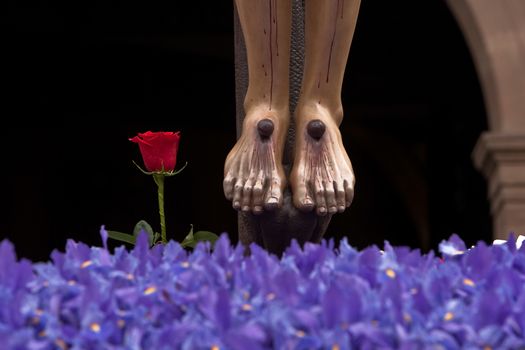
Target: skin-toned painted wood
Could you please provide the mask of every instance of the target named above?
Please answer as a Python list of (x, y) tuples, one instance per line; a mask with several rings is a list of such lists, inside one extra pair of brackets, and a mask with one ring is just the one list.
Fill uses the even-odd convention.
[[(240, 138), (227, 157), (225, 164), (224, 191), (235, 209), (256, 214), (282, 207), (284, 189), (289, 181), (295, 207), (303, 211), (315, 210), (321, 216), (330, 213), (342, 212), (352, 203), (355, 180), (351, 162), (343, 144), (339, 129), (343, 116), (341, 93), (344, 74), (359, 10), (360, 0), (307, 0), (305, 12), (305, 60), (303, 80), (298, 105), (294, 112), (295, 130), (294, 164), (289, 179), (285, 178), (282, 166), (282, 157), (287, 129), (290, 123), (289, 98), (289, 74), (291, 15), (291, 0), (237, 0), (236, 5), (246, 46), (248, 66), (249, 82), (244, 102), (245, 115)], [(263, 119), (272, 123), (272, 133), (263, 137), (257, 127)]]
[(255, 242), (280, 255), (294, 238), (300, 242), (320, 242), (334, 213), (342, 212), (352, 203), (355, 180), (351, 162), (344, 147), (339, 129), (343, 116), (340, 96), (344, 74), (361, 0), (235, 0), (236, 13), (235, 22), (237, 123), (238, 139), (225, 161), (223, 186), (225, 195), (238, 211), (239, 227), (239, 240), (246, 245)]

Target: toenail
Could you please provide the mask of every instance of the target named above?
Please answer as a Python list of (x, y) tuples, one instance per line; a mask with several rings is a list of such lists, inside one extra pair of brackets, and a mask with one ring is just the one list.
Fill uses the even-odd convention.
[(319, 207), (319, 209), (318, 209), (320, 213), (326, 213), (326, 208), (324, 207)]
[(316, 140), (318, 140), (324, 135), (326, 128), (325, 124), (320, 120), (316, 119), (309, 122), (307, 126), (307, 131), (309, 135), (310, 136)]
[(254, 208), (254, 212), (257, 213), (258, 213), (262, 212), (263, 208), (260, 206), (255, 206)]
[(334, 213), (337, 212), (337, 208), (335, 207), (330, 207), (329, 210), (330, 213)]
[(240, 202), (236, 201), (234, 202), (233, 203), (233, 207), (237, 209), (240, 208)]
[(274, 204), (278, 203), (278, 202), (277, 198), (273, 197), (272, 197), (268, 199), (267, 203), (270, 204)]
[(258, 122), (257, 126), (258, 132), (262, 139), (263, 138), (269, 138), (272, 134), (274, 130), (274, 126), (273, 122), (269, 119), (263, 119)]
[(343, 212), (345, 210), (345, 206), (339, 206), (338, 209), (339, 212)]
[(310, 199), (305, 199), (303, 203), (303, 204), (308, 206), (313, 205), (313, 201)]
[(250, 207), (248, 206), (243, 206), (242, 209), (242, 211), (246, 211), (244, 212), (250, 211)]

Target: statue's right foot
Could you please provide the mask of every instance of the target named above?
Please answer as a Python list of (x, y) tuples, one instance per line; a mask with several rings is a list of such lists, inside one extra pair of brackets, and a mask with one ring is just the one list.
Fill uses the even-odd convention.
[(282, 162), (282, 155), (284, 147), (285, 135), (288, 125), (288, 111), (282, 112), (265, 108), (256, 108), (247, 114), (243, 123), (242, 135), (228, 155), (225, 162), (223, 187), (226, 198), (232, 201), (233, 209), (259, 214), (266, 210), (272, 210), (282, 206), (283, 192), (286, 182)]

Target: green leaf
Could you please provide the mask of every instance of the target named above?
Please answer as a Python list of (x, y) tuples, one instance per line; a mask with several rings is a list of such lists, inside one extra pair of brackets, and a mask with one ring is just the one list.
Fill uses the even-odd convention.
[(144, 220), (140, 220), (135, 226), (133, 232), (133, 236), (136, 238), (140, 232), (144, 231), (147, 232), (149, 245), (152, 246), (155, 242), (155, 234), (151, 226)]
[(176, 175), (185, 169), (185, 167), (189, 164), (186, 162), (184, 166), (180, 169), (176, 171), (175, 170), (172, 172), (164, 172), (164, 175), (167, 176), (172, 176)]
[(140, 220), (140, 221), (136, 223), (135, 228), (134, 226), (133, 234), (135, 237), (143, 230), (147, 232), (149, 234), (153, 235), (153, 230), (151, 226), (144, 220)]
[(135, 245), (136, 237), (132, 235), (117, 231), (113, 231), (107, 230), (108, 236), (109, 238)]
[(188, 234), (180, 244), (183, 247), (187, 247), (194, 248), (196, 244), (193, 233), (193, 226), (192, 224), (190, 230)]
[(215, 242), (219, 237), (219, 236), (212, 232), (208, 231), (199, 231), (194, 234), (194, 240), (195, 242), (204, 241), (209, 241), (211, 244), (213, 246)]
[(133, 164), (143, 173), (147, 175), (155, 175), (172, 176), (176, 175), (182, 171), (184, 170), (184, 169), (188, 164), (188, 162), (186, 162), (184, 166), (180, 169), (176, 171), (175, 170), (171, 171), (166, 171), (162, 170), (160, 171), (150, 172), (146, 171), (139, 166), (136, 162), (132, 160)]
[(158, 243), (161, 237), (161, 234), (157, 232), (155, 232), (154, 235), (154, 244)]
[(215, 242), (219, 237), (215, 233), (208, 231), (199, 231), (195, 233), (193, 233), (193, 225), (191, 225), (191, 227), (190, 231), (183, 241), (182, 240), (181, 246), (184, 247), (195, 248), (195, 247), (198, 243), (199, 242), (209, 241), (213, 247)]

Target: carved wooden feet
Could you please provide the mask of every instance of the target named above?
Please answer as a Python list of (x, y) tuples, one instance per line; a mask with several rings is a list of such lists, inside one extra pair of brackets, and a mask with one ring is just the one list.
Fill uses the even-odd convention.
[[(299, 109), (299, 117), (296, 127), (294, 163), (289, 177), (294, 206), (302, 211), (310, 211), (315, 208), (317, 214), (323, 216), (329, 213), (343, 212), (353, 201), (355, 179), (351, 163), (343, 144), (339, 129), (331, 115), (324, 109)], [(224, 190), (226, 197), (231, 200), (234, 209), (260, 214), (265, 210), (273, 210), (282, 206), (283, 192), (286, 182), (281, 162), (284, 142), (284, 124), (278, 113), (250, 115), (245, 123), (242, 135), (228, 156), (225, 167)]]

